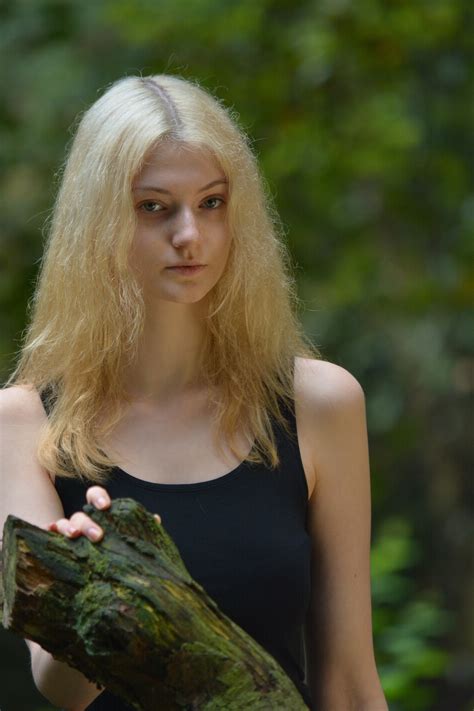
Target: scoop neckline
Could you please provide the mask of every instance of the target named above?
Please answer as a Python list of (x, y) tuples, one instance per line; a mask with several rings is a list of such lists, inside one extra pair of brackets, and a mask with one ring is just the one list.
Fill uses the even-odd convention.
[(140, 487), (154, 490), (167, 491), (178, 491), (182, 492), (187, 491), (196, 491), (223, 485), (233, 481), (238, 477), (242, 470), (247, 468), (251, 465), (247, 460), (243, 460), (232, 470), (215, 478), (197, 482), (181, 483), (171, 483), (153, 482), (145, 480), (131, 474), (118, 466), (113, 466), (113, 472), (118, 473), (121, 478), (129, 481)]

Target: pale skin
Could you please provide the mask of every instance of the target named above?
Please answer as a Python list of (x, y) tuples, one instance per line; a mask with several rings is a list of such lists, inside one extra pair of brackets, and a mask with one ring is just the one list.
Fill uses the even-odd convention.
[[(133, 400), (123, 419), (104, 446), (114, 452), (116, 463), (147, 481), (184, 483), (214, 479), (235, 468), (251, 448), (243, 433), (239, 436), (240, 458), (225, 447), (222, 454), (215, 449), (208, 396), (198, 378), (207, 297), (225, 269), (231, 242), (226, 220), (227, 185), (223, 173), (208, 152), (177, 150), (177, 145), (163, 145), (151, 157), (134, 183), (134, 203), (138, 219), (131, 265), (141, 277), (147, 309), (146, 325), (137, 361), (123, 374)], [(364, 393), (358, 381), (346, 370), (329, 362), (297, 358), (295, 362), (295, 399), (298, 441), (308, 485), (309, 529), (313, 545), (311, 609), (307, 622), (308, 681), (317, 711), (388, 711), (375, 665), (372, 637), (370, 586), (370, 476)], [(2, 486), (0, 526), (10, 512), (46, 529), (73, 538), (83, 535), (99, 544), (104, 533), (83, 511), (66, 518), (54, 486), (54, 476), (40, 467), (35, 451), (39, 430), (46, 416), (37, 392), (18, 386), (0, 392), (0, 470)], [(32, 657), (33, 675), (40, 691), (53, 703), (69, 711), (83, 711), (101, 691), (81, 674), (56, 661), (36, 643), (27, 641)], [(105, 487), (93, 486), (87, 490), (86, 501), (99, 509), (111, 506), (111, 499)], [(186, 261), (206, 265), (195, 275), (176, 274), (167, 268)], [(190, 472), (189, 461), (197, 464)]]

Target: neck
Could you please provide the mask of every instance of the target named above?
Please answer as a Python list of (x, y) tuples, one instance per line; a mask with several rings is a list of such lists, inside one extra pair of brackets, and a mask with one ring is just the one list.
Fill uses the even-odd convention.
[(144, 329), (140, 342), (136, 360), (125, 369), (125, 379), (127, 390), (134, 399), (161, 402), (199, 386), (202, 381), (201, 358), (206, 331), (205, 318), (207, 312), (205, 303), (183, 304), (171, 302), (160, 302), (159, 307), (147, 312)]

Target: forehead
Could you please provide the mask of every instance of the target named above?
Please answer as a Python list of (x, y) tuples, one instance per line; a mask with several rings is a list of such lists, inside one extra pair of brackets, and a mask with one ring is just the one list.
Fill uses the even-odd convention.
[(215, 179), (225, 177), (224, 172), (215, 157), (209, 149), (178, 142), (167, 141), (161, 143), (152, 150), (146, 157), (142, 168), (134, 180), (134, 187), (141, 183), (152, 181), (186, 182), (191, 183), (197, 181), (201, 183)]

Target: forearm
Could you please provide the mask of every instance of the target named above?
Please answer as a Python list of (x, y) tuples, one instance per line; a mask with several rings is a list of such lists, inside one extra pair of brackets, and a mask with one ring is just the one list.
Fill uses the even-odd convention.
[(372, 698), (364, 700), (350, 708), (352, 711), (352, 707), (356, 711), (389, 711), (388, 705), (385, 698), (383, 693), (381, 689), (380, 694), (378, 694)]
[(356, 682), (350, 683), (346, 677), (337, 673), (329, 674), (321, 669), (318, 673), (315, 667), (309, 666), (307, 681), (314, 706), (319, 711), (358, 711), (389, 711), (387, 703), (378, 676), (365, 683)]
[(41, 694), (54, 705), (68, 711), (83, 711), (102, 691), (82, 674), (65, 663), (55, 660), (52, 655), (37, 644), (29, 640), (25, 640), (31, 652), (32, 675), (36, 686)]
[(336, 693), (322, 694), (320, 689), (316, 689), (314, 686), (310, 685), (311, 696), (316, 708), (320, 711), (333, 711), (337, 708), (340, 711), (390, 711), (382, 691), (369, 699), (360, 699), (349, 693), (342, 691), (337, 691)]

